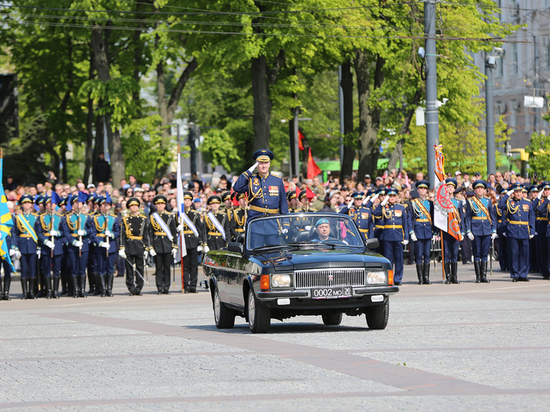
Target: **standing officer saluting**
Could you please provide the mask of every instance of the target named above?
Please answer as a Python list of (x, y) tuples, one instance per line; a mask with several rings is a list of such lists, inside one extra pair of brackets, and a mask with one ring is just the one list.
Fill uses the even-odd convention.
[(353, 198), (346, 207), (341, 210), (340, 213), (349, 215), (354, 220), (358, 227), (360, 232), (364, 236), (363, 240), (367, 240), (373, 236), (373, 218), (371, 209), (363, 205), (363, 192), (354, 192), (351, 197)]
[(170, 269), (172, 260), (174, 260), (178, 250), (176, 232), (176, 223), (174, 214), (165, 211), (167, 199), (164, 195), (158, 195), (153, 199), (153, 203), (156, 207), (157, 212), (150, 214), (150, 235), (152, 246), (150, 253), (155, 259), (156, 273), (156, 283), (158, 294), (169, 294), (170, 280)]
[(373, 215), (379, 218), (379, 223), (381, 227), (381, 235), (383, 254), (390, 262), (393, 266), (395, 263), (394, 282), (395, 285), (401, 285), (403, 274), (403, 245), (407, 245), (409, 241), (407, 217), (407, 211), (405, 206), (397, 203), (397, 192), (395, 188), (390, 188), (385, 190), (386, 196), (383, 201), (376, 206)]
[(497, 238), (496, 229), (496, 215), (490, 198), (485, 196), (487, 184), (482, 180), (476, 180), (473, 184), (475, 195), (466, 202), (466, 233), (468, 237), (472, 242), (472, 246), (474, 257), (474, 265), (476, 276), (476, 283), (490, 283), (486, 276), (487, 270), (487, 259), (490, 249), (491, 240)]
[(121, 241), (119, 254), (126, 262), (126, 282), (130, 295), (141, 296), (145, 280), (143, 276), (144, 270), (144, 263), (147, 258), (150, 247), (149, 228), (148, 220), (144, 214), (140, 213), (140, 200), (132, 196), (127, 202), (127, 206), (131, 213), (123, 217), (121, 227)]
[[(445, 283), (448, 284), (452, 283), (456, 284), (460, 283), (457, 278), (458, 256), (460, 241), (446, 232), (443, 232), (443, 244), (444, 256), (445, 272), (446, 278)], [(453, 178), (449, 178), (445, 180), (454, 210), (454, 211), (458, 217), (458, 223), (462, 237), (464, 237), (464, 207), (463, 202), (455, 198), (454, 193), (457, 186), (457, 180)]]
[[(19, 203), (23, 210), (21, 214), (16, 215), (16, 223), (14, 226), (14, 233), (13, 244), (17, 249), (21, 255), (20, 261), (21, 267), (21, 280), (23, 295), (23, 299), (31, 298), (36, 299), (34, 292), (36, 277), (37, 251), (38, 245), (38, 238), (34, 229), (36, 220), (38, 219), (38, 214), (34, 213), (34, 203), (31, 195), (26, 194), (20, 198)], [(27, 286), (27, 279), (28, 281), (28, 289)]]
[(229, 222), (226, 212), (220, 210), (221, 198), (216, 195), (208, 197), (207, 204), (211, 208), (204, 217), (204, 220), (207, 233), (207, 243), (209, 250), (219, 250), (225, 247), (229, 239), (230, 231)]
[[(499, 209), (502, 210), (507, 222), (506, 234), (508, 246), (508, 253), (512, 258), (509, 260), (510, 264), (510, 274), (513, 282), (520, 281), (529, 281), (528, 277), (529, 269), (529, 240), (533, 238), (535, 234), (535, 214), (530, 202), (523, 198), (522, 192), (523, 188), (520, 184), (512, 185), (512, 189), (503, 195), (499, 201)], [(512, 199), (509, 195), (513, 193)]]
[[(274, 157), (273, 153), (269, 150), (265, 149), (260, 149), (253, 154), (252, 158), (256, 163), (246, 171), (242, 173), (232, 188), (237, 192), (242, 193), (247, 192), (248, 196), (249, 210), (248, 218), (253, 219), (257, 217), (279, 215), (277, 214), (288, 215), (288, 204), (284, 184), (281, 178), (275, 176), (269, 172), (270, 164)], [(266, 221), (265, 230), (260, 233), (254, 233), (252, 240), (252, 246), (253, 248), (265, 245), (280, 243), (279, 233), (287, 236), (290, 223), (285, 221), (284, 227), (279, 228), (274, 221), (271, 227)], [(254, 173), (255, 168), (258, 167), (258, 172)]]
[(178, 231), (182, 232), (185, 238), (186, 254), (183, 259), (184, 273), (184, 293), (196, 293), (196, 289), (198, 274), (198, 253), (201, 252), (207, 253), (209, 250), (206, 241), (203, 225), (201, 221), (200, 213), (192, 207), (193, 201), (193, 193), (189, 191), (185, 191), (183, 195), (184, 203), (184, 212), (181, 216), (182, 219), (178, 227)]
[(414, 243), (414, 254), (415, 254), (418, 284), (431, 284), (429, 279), (430, 265), (431, 241), (434, 236), (432, 223), (433, 223), (434, 206), (432, 201), (427, 198), (427, 193), (430, 183), (424, 179), (416, 183), (417, 197), (411, 192), (411, 197), (409, 211), (409, 232), (410, 238)]

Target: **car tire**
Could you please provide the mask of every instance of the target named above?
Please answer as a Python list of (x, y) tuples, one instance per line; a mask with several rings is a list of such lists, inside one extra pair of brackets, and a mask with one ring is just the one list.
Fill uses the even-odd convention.
[(214, 318), (217, 329), (228, 329), (233, 328), (236, 316), (236, 312), (232, 310), (227, 308), (221, 300), (219, 296), (219, 292), (217, 286), (215, 289), (213, 302)]
[(323, 323), (328, 326), (333, 326), (340, 325), (342, 321), (343, 315), (341, 312), (339, 313), (334, 313), (323, 315), (322, 316)]
[(366, 310), (366, 321), (369, 328), (379, 330), (385, 329), (388, 323), (389, 313), (389, 300), (388, 299), (382, 304), (369, 307)]
[(265, 333), (269, 330), (270, 324), (270, 309), (262, 305), (260, 301), (256, 297), (252, 289), (250, 289), (248, 293), (248, 302), (247, 311), (249, 327), (252, 333)]

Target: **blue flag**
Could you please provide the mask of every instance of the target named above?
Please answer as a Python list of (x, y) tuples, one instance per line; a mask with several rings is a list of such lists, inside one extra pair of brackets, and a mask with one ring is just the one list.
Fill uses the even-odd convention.
[(11, 260), (7, 246), (6, 237), (11, 234), (11, 229), (13, 226), (13, 220), (7, 204), (7, 199), (4, 190), (2, 181), (3, 169), (3, 160), (4, 159), (0, 158), (0, 256), (3, 260), (7, 261), (10, 266), (12, 271), (16, 272), (15, 268)]
[(81, 191), (79, 191), (78, 194), (78, 201), (85, 204), (87, 201), (89, 195)]
[(51, 199), (51, 203), (54, 204), (58, 205), (61, 201), (61, 197), (56, 193), (58, 192), (52, 191)]
[(106, 192), (106, 203), (111, 204), (112, 204), (112, 200), (108, 192)]

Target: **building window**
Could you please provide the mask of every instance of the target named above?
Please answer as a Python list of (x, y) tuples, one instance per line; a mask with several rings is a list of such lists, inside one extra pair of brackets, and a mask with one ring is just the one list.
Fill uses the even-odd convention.
[(518, 74), (518, 47), (517, 43), (514, 43), (513, 45), (512, 56), (512, 64), (513, 74)]
[(528, 132), (529, 132), (531, 127), (530, 126), (530, 112), (528, 107), (525, 107), (525, 131)]
[(544, 50), (543, 53), (543, 67), (550, 68), (550, 37), (546, 36), (543, 39)]
[(510, 113), (508, 121), (508, 125), (512, 128), (516, 128), (517, 126), (517, 113), (518, 109), (516, 100), (512, 100), (511, 103)]
[(503, 71), (504, 65), (504, 55), (502, 55), (498, 58), (496, 59), (497, 65), (497, 77), (503, 77), (504, 75), (504, 69)]

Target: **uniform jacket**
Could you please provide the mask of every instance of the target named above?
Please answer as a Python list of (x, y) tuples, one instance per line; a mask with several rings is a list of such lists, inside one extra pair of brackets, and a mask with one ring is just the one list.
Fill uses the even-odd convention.
[[(75, 242), (81, 239), (83, 244), (81, 248), (82, 252), (89, 252), (89, 243), (92, 230), (91, 226), (92, 222), (91, 218), (85, 213), (74, 213), (72, 212), (64, 216), (65, 217), (61, 221), (60, 227), (62, 228), (63, 236), (66, 244), (73, 246)], [(83, 230), (87, 233), (81, 237), (77, 235), (78, 230)]]
[(165, 210), (158, 213), (160, 217), (166, 224), (172, 235), (172, 242), (168, 237), (162, 228), (157, 222), (152, 213), (149, 218), (150, 222), (149, 228), (152, 246), (156, 253), (161, 254), (171, 253), (172, 249), (177, 247), (176, 222), (175, 216), (171, 213)]
[(496, 232), (496, 228), (497, 220), (495, 210), (492, 206), (491, 198), (485, 197), (478, 198), (476, 195), (466, 201), (466, 233), (471, 233), (475, 236), (488, 236)]
[[(550, 225), (548, 224), (550, 215), (549, 211), (550, 205), (550, 198), (542, 199), (538, 203), (537, 210), (537, 224), (536, 226), (537, 234), (546, 237), (550, 237)], [(541, 221), (545, 224), (541, 224), (541, 232), (538, 228), (538, 223)], [(544, 220), (539, 220), (539, 216), (541, 218), (547, 218)]]
[(434, 233), (433, 227), (434, 207), (433, 202), (428, 199), (423, 200), (419, 198), (413, 199), (409, 202), (408, 215), (409, 234), (414, 233), (418, 239), (431, 239)]
[(385, 241), (401, 241), (409, 239), (407, 208), (403, 205), (397, 203), (392, 205), (388, 203), (384, 206), (378, 204), (373, 213), (374, 216), (378, 218), (377, 225), (383, 226), (380, 229), (380, 233), (381, 231), (380, 240)]
[(47, 213), (40, 214), (36, 220), (34, 228), (39, 240), (41, 248), (41, 254), (51, 254), (51, 249), (43, 243), (47, 240), (53, 241), (49, 230), (59, 231), (61, 235), (53, 237), (54, 246), (54, 257), (63, 254), (63, 248), (65, 241), (65, 239), (60, 227), (64, 216), (54, 213), (53, 214)]
[(282, 179), (269, 173), (265, 177), (261, 177), (258, 172), (253, 174), (247, 170), (241, 175), (233, 186), (234, 190), (241, 193), (244, 192), (248, 193), (249, 213), (248, 217), (251, 219), (261, 216), (277, 214), (288, 214), (288, 203), (284, 185)]
[(194, 224), (198, 233), (198, 236), (194, 233), (186, 223), (185, 223), (182, 218), (181, 222), (183, 225), (185, 239), (186, 249), (192, 249), (196, 248), (200, 245), (206, 245), (206, 235), (203, 222), (201, 220), (201, 214), (196, 210), (191, 208), (185, 211), (185, 212), (190, 221)]
[(508, 238), (523, 239), (528, 239), (530, 235), (535, 235), (535, 214), (530, 201), (523, 199), (517, 201), (509, 197), (507, 193), (499, 200), (499, 209), (502, 210), (507, 222), (506, 235)]
[(233, 214), (230, 225), (232, 237), (236, 239), (239, 235), (244, 234), (245, 228), (246, 223), (248, 215), (248, 208), (244, 208), (239, 206), (240, 207), (232, 209), (232, 214)]
[(365, 206), (361, 205), (358, 209), (354, 206), (349, 210), (346, 205), (339, 213), (347, 214), (354, 220), (364, 237), (364, 239), (368, 239), (374, 237), (373, 225), (373, 221), (372, 210)]
[(120, 248), (125, 250), (126, 255), (142, 255), (145, 251), (150, 249), (151, 245), (149, 233), (149, 221), (145, 215), (138, 212), (136, 215), (129, 214), (123, 217), (120, 229), (121, 233), (120, 238), (121, 239)]
[[(108, 250), (109, 254), (117, 251), (116, 245), (116, 241), (120, 234), (120, 225), (117, 216), (110, 214), (103, 215), (98, 213), (90, 217), (91, 223), (91, 230), (90, 239), (102, 254), (104, 249), (99, 247), (100, 242), (109, 242), (110, 246)], [(108, 237), (106, 235), (107, 230), (114, 236)]]
[(15, 215), (14, 228), (15, 228), (14, 235), (13, 243), (19, 250), (23, 254), (29, 254), (36, 253), (37, 249), (39, 245), (35, 242), (25, 226), (21, 223), (20, 219), (23, 217), (29, 223), (30, 227), (34, 229), (36, 222), (38, 218), (38, 214), (33, 212), (28, 214), (23, 214), (23, 213), (19, 216)]
[(227, 214), (222, 211), (218, 211), (216, 214), (212, 212), (215, 217), (224, 229), (225, 240), (221, 233), (211, 220), (207, 213), (204, 217), (206, 236), (208, 247), (212, 250), (218, 250), (224, 247), (229, 240), (231, 235)]

